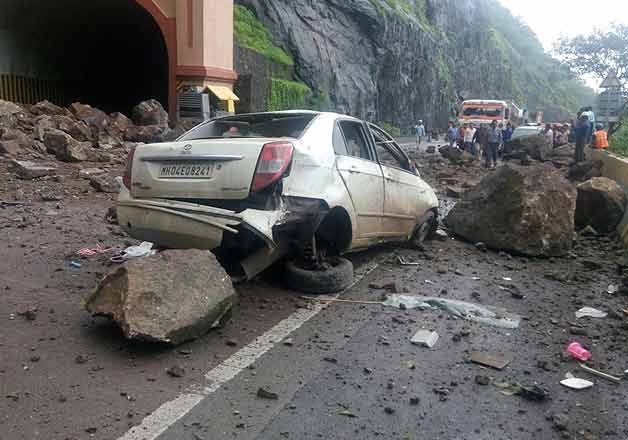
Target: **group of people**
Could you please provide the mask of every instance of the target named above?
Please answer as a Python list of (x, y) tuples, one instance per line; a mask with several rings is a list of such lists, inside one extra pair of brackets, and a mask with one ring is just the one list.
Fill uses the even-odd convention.
[(572, 122), (573, 138), (576, 144), (575, 161), (576, 163), (585, 161), (585, 156), (584, 149), (586, 145), (590, 145), (594, 149), (605, 149), (609, 147), (608, 134), (604, 129), (604, 125), (596, 122), (596, 116), (591, 107), (586, 107), (581, 109), (578, 113), (576, 122)]
[(485, 167), (493, 170), (497, 164), (498, 152), (503, 143), (508, 142), (512, 137), (514, 129), (510, 122), (506, 125), (494, 121), (489, 125), (481, 124), (479, 128), (475, 128), (472, 124), (464, 124), (458, 128), (453, 122), (449, 122), (449, 126), (447, 132), (447, 139), (451, 147), (456, 146), (480, 160), (484, 153)]

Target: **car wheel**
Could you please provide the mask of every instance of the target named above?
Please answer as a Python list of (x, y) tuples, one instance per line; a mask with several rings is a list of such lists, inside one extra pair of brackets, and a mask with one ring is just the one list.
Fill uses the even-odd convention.
[(285, 267), (286, 283), (290, 288), (307, 293), (317, 294), (336, 293), (341, 291), (350, 286), (353, 281), (354, 275), (353, 265), (348, 259), (337, 257), (329, 257), (321, 267), (305, 268), (297, 261), (292, 260), (287, 262)]
[(430, 211), (423, 217), (423, 221), (419, 224), (416, 227), (411, 240), (412, 245), (418, 248), (422, 248), (425, 241), (435, 233), (438, 226), (437, 217), (435, 211)]

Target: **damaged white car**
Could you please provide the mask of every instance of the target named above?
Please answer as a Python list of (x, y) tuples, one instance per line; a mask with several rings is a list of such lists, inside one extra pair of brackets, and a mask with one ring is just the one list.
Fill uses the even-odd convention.
[(438, 201), (433, 189), (422, 180), (414, 165), (392, 137), (376, 126), (354, 118), (337, 114), (306, 111), (289, 111), (230, 116), (202, 123), (172, 143), (141, 145), (131, 152), (118, 201), (118, 219), (121, 226), (135, 238), (155, 243), (164, 248), (211, 249), (235, 279), (250, 279), (275, 262), (287, 256), (285, 279), (291, 287), (314, 293), (339, 292), (353, 281), (353, 268), (351, 263), (339, 255), (381, 243), (414, 240), (419, 245), (436, 226)]

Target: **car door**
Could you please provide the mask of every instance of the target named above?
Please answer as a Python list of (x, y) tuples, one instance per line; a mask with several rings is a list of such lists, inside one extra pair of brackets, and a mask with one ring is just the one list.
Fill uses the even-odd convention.
[(370, 136), (364, 124), (358, 121), (341, 119), (336, 122), (333, 135), (334, 147), (336, 158), (336, 165), (348, 191), (354, 208), (357, 220), (357, 239), (364, 239), (375, 240), (381, 235), (384, 200), (384, 191), (383, 174), (369, 140)]
[(407, 238), (412, 234), (419, 218), (421, 218), (429, 208), (425, 198), (426, 188), (410, 160), (393, 138), (375, 125), (369, 124), (370, 131), (381, 166), (384, 179), (384, 209), (382, 227), (382, 233), (391, 238)]

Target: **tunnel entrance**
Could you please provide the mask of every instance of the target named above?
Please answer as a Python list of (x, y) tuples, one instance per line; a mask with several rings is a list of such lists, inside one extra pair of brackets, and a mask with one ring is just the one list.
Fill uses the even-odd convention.
[(43, 2), (39, 0), (0, 0), (0, 94), (0, 98), (25, 103), (34, 103), (45, 98), (62, 106), (78, 100), (109, 112), (120, 111), (129, 114), (131, 108), (142, 100), (156, 98), (168, 109), (168, 52), (162, 32), (150, 13), (134, 0), (56, 0)]

